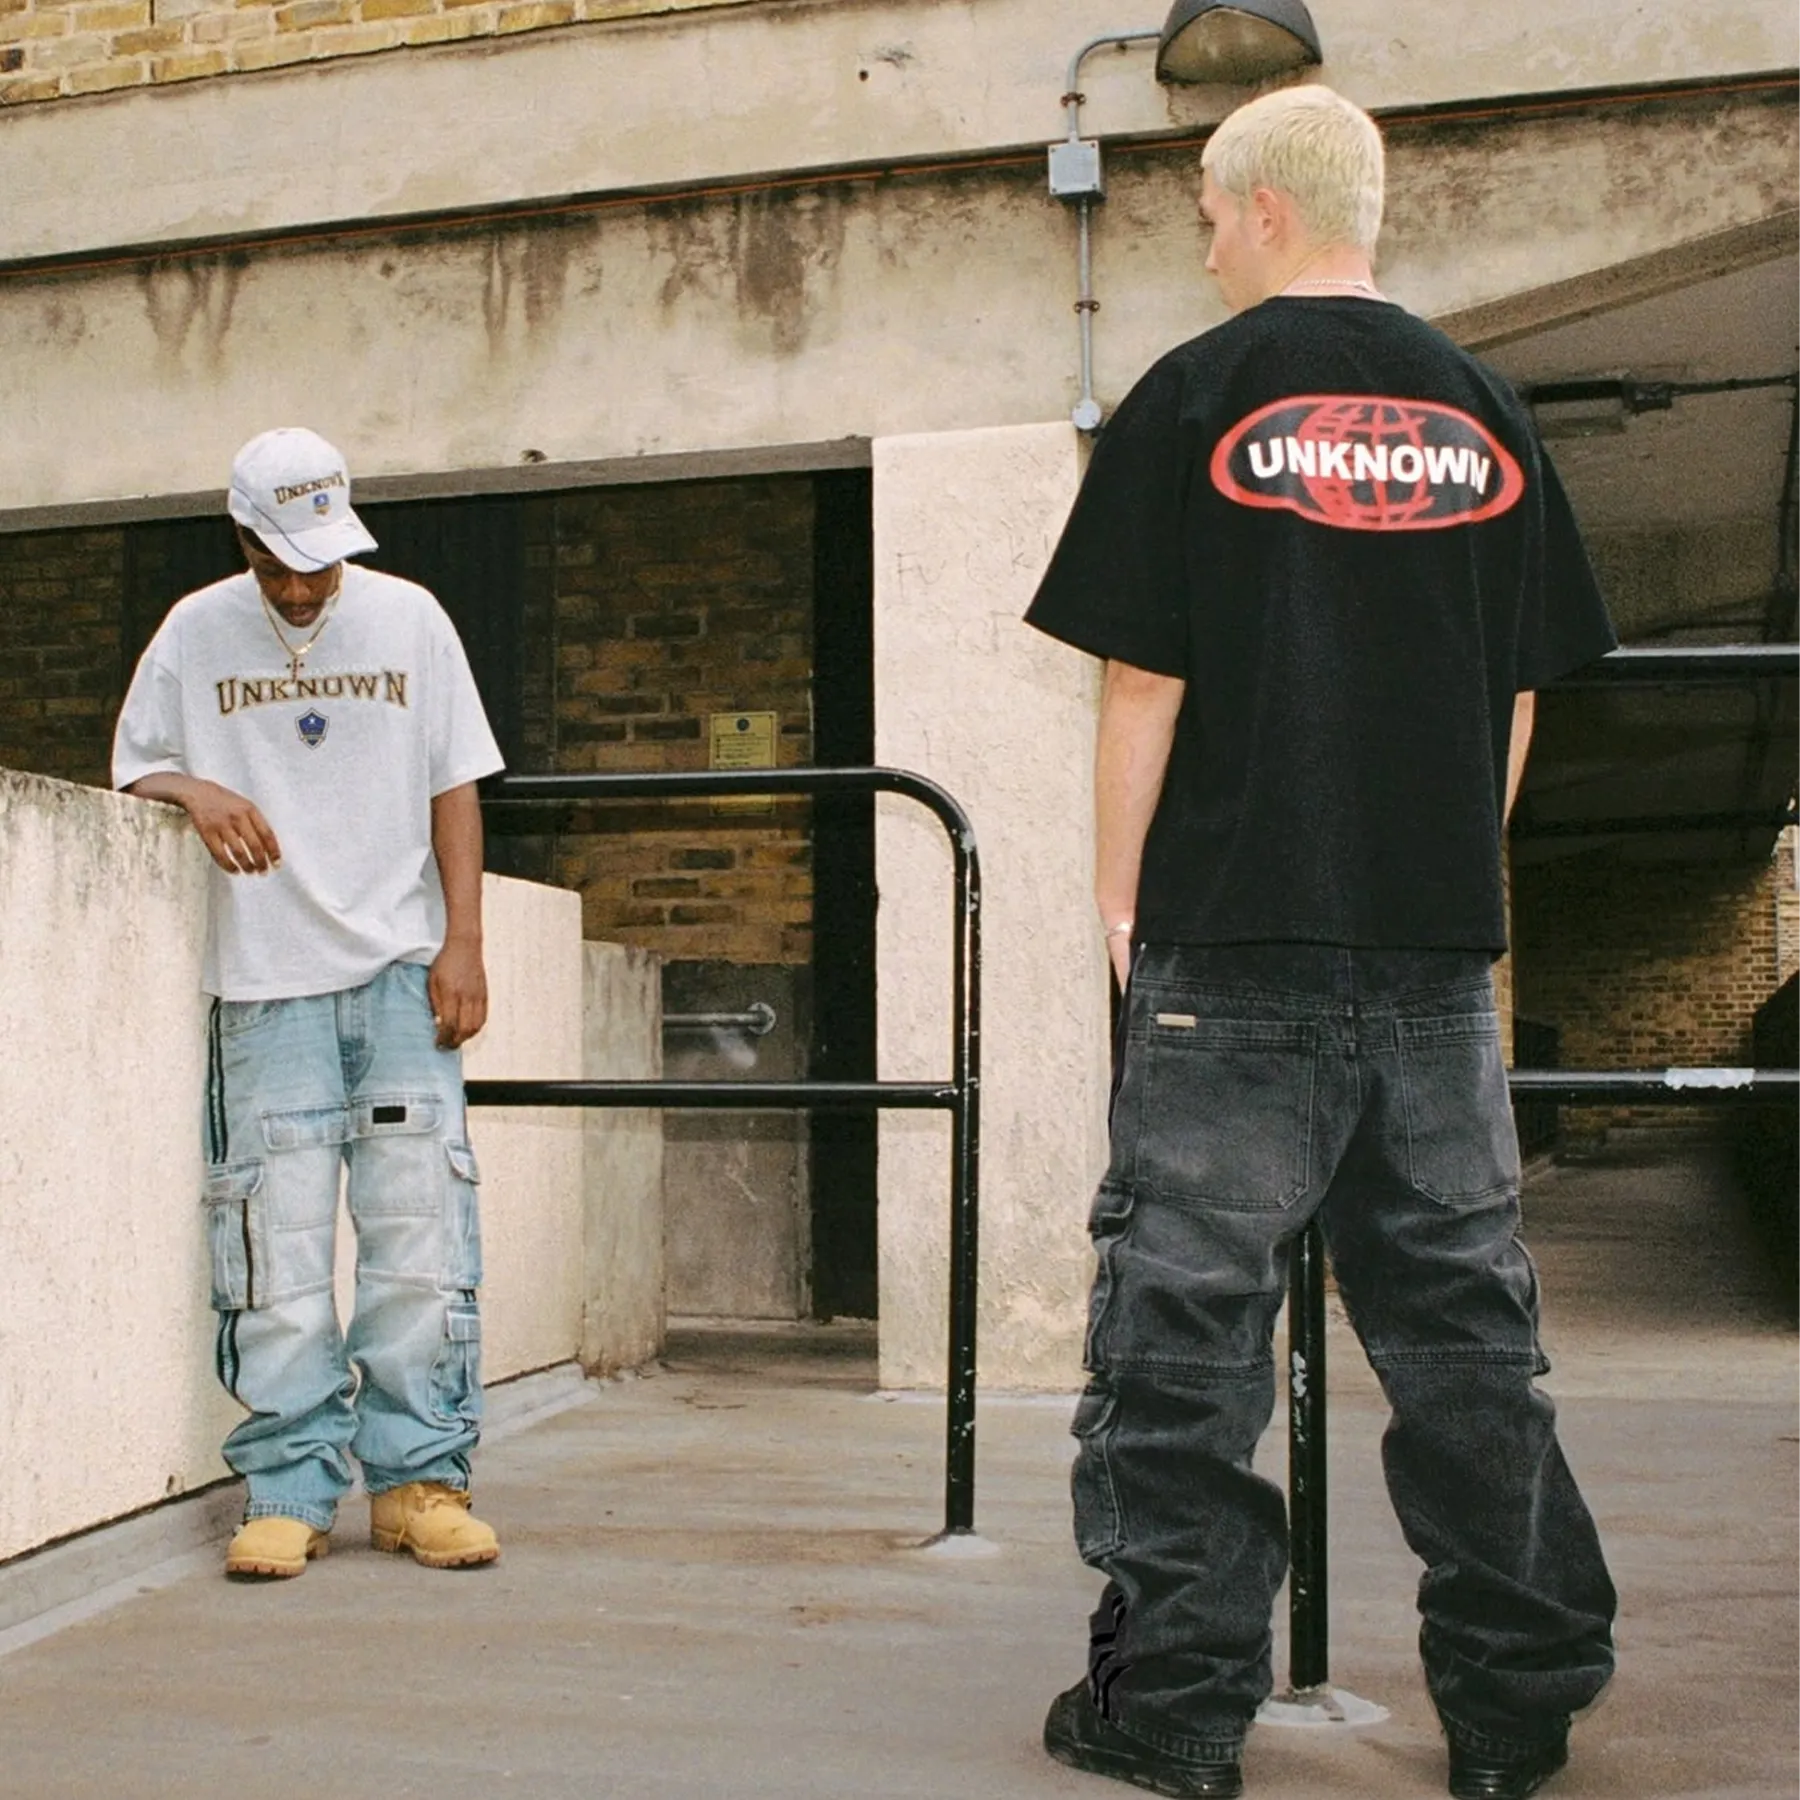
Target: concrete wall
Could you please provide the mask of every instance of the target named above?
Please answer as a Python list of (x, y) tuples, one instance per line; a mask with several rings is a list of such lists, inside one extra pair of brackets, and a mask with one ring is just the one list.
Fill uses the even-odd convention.
[[(589, 1373), (602, 1374), (646, 1364), (663, 1348), (665, 1310), (664, 1169), (663, 1116), (654, 1111), (623, 1110), (579, 1113), (585, 1140), (584, 1183), (587, 1219), (580, 1360)], [(662, 1075), (660, 961), (650, 952), (619, 945), (588, 943), (585, 947), (585, 1032), (583, 1074), (588, 1079), (654, 1078)]]
[(1761, 513), (1745, 518), (1720, 518), (1699, 527), (1663, 525), (1651, 530), (1588, 532), (1588, 548), (1615, 624), (1623, 641), (1654, 641), (1679, 625), (1682, 641), (1695, 642), (1697, 630), (1712, 629), (1721, 642), (1755, 641), (1769, 607), (1770, 568), (1776, 537), (1768, 517)]
[[(10, 197), (0, 257), (42, 255), (556, 198), (758, 178), (769, 172), (868, 167), (1042, 145), (1060, 133), (1069, 56), (1099, 30), (1161, 23), (1163, 5), (1109, 16), (1086, 0), (770, 0), (764, 3), (376, 57), (16, 110), (0, 147), (0, 189)], [(1326, 55), (1323, 76), (1371, 107), (1387, 109), (1793, 67), (1796, 21), (1785, 0), (1587, 0), (1576, 10), (1552, 0), (1459, 9), (1449, 30), (1442, 0), (1312, 0)], [(1091, 57), (1083, 72), (1090, 130), (1110, 137), (1167, 135), (1218, 119), (1238, 96), (1225, 90), (1158, 87), (1143, 46)], [(273, 177), (265, 146), (283, 146)]]
[[(753, 455), (840, 441), (1066, 418), (1076, 397), (1075, 222), (1045, 191), (1040, 152), (932, 174), (851, 175), (755, 188), (372, 235), (365, 224), (315, 240), (0, 274), (0, 370), (13, 427), (0, 444), (0, 526), (75, 520), (60, 508), (216, 491), (236, 444), (277, 417), (303, 418), (351, 449), (358, 475), (419, 487), (562, 486), (655, 473), (654, 457)], [(1792, 253), (1796, 134), (1791, 95), (1776, 93), (1394, 128), (1384, 279), (1398, 299), (1477, 338), (1572, 314), (1742, 255)], [(1097, 242), (1099, 395), (1112, 403), (1159, 351), (1222, 316), (1197, 270), (1194, 146), (1157, 143), (1115, 155)], [(156, 187), (147, 174), (127, 215), (111, 209), (96, 231), (127, 237), (153, 218)], [(30, 253), (17, 204), (0, 225), (0, 257)], [(0, 135), (0, 158), (37, 119), (17, 114)], [(198, 142), (183, 180), (210, 190)], [(1046, 93), (1037, 134), (1055, 135), (1054, 95)], [(38, 167), (55, 168), (65, 146), (46, 139)], [(460, 131), (458, 169), (480, 167)], [(56, 216), (78, 211), (58, 188)]]
[[(811, 10), (787, 0), (391, 0), (91, 0), (21, 0), (0, 26), (0, 107), (144, 86), (254, 73), (291, 64), (632, 19), (646, 21), (639, 29), (563, 33), (552, 45), (563, 52), (602, 43), (615, 60), (665, 68), (682, 26), (709, 51), (756, 61), (798, 44), (813, 48), (817, 64), (808, 99), (828, 96), (847, 112), (855, 102), (873, 120), (982, 70), (948, 62), (951, 51), (1012, 53), (1022, 73), (1073, 49), (1100, 26), (1076, 23), (1069, 0), (1036, 0), (1032, 19), (1046, 46), (1019, 57), (1021, 8), (1004, 0), (982, 0), (986, 20), (938, 0), (884, 5), (818, 0)], [(1571, 68), (1604, 50), (1630, 67), (1669, 53), (1754, 56), (1756, 26), (1779, 45), (1779, 8), (1722, 5), (1664, 20), (1665, 7), (1591, 3), (1553, 47), (1520, 25), (1519, 9), (1480, 34), (1480, 48), (1550, 86), (1566, 82)], [(1437, 36), (1416, 30), (1417, 9), (1402, 2), (1379, 9), (1350, 0), (1313, 0), (1331, 60), (1379, 55), (1392, 73), (1428, 84), (1448, 48)], [(743, 21), (657, 20), (655, 16), (737, 8), (750, 12)], [(754, 127), (765, 115), (740, 99), (725, 118)], [(720, 97), (703, 81), (701, 99), (716, 116)], [(1134, 112), (1155, 117), (1146, 97), (1133, 95)], [(1679, 47), (1669, 45), (1671, 23), (1680, 31)], [(828, 6), (844, 17), (820, 19)]]
[[(6, 1420), (6, 1454), (0, 1458), (0, 1560), (220, 1478), (217, 1444), (239, 1414), (215, 1384), (199, 1195), (204, 1013), (198, 987), (207, 859), (179, 813), (144, 801), (0, 769), (0, 1267), (7, 1269), (8, 1303), (0, 1312), (0, 1417)], [(653, 1354), (661, 1270), (650, 1247), (623, 1233), (601, 1263), (620, 1328), (609, 1336), (587, 1286), (579, 1114), (478, 1111), (471, 1128), (483, 1170), (485, 1370), (490, 1382), (577, 1356), (604, 1366)], [(471, 1075), (578, 1076), (582, 1067), (583, 960), (577, 896), (489, 877), (485, 899), (493, 1021), (467, 1055)], [(612, 1025), (613, 1073), (650, 1073), (654, 1035), (653, 984), (642, 969), (616, 991), (639, 1016)], [(640, 1151), (607, 1194), (613, 1213), (654, 1220), (661, 1167)]]
[(6, 1452), (0, 1456), (0, 1558), (217, 1478), (219, 1441), (240, 1413), (212, 1378), (212, 1328), (200, 1212), (204, 1015), (199, 983), (206, 854), (177, 814), (139, 801), (0, 770), (0, 1266), (7, 1270), (7, 1302), (0, 1310), (0, 1417), (6, 1421)]
[[(1079, 447), (1073, 427), (1052, 425), (878, 441), (875, 447), (877, 761), (926, 773), (960, 799), (972, 818), (985, 872), (981, 1183), (981, 1381), (992, 1388), (1066, 1388), (1076, 1383), (1089, 1261), (1084, 1226), (1093, 1187), (1104, 1167), (1108, 1066), (1106, 957), (1093, 912), (1091, 763), (1098, 666), (1019, 622), (1078, 487)], [(883, 1079), (942, 1079), (951, 1070), (951, 855), (943, 829), (915, 802), (883, 796), (878, 811), (880, 1074)], [(894, 1387), (940, 1385), (944, 1374), (949, 1192), (948, 1118), (937, 1113), (884, 1113), (880, 1138), (881, 1382)]]
[[(506, 1108), (477, 1108), (470, 1114), (470, 1134), (482, 1171), (484, 1376), (489, 1381), (571, 1360), (581, 1352), (584, 1312), (583, 1114), (571, 1109)], [(490, 1023), (463, 1051), (467, 1079), (580, 1079), (583, 1073), (585, 968), (578, 894), (489, 875), (484, 879), (484, 944), (490, 991)]]

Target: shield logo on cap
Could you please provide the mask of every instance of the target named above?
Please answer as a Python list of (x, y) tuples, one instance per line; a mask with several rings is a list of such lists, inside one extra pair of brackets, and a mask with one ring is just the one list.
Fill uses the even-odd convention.
[(325, 516), (330, 512), (331, 502), (329, 493), (322, 491), (313, 495), (312, 506), (316, 515)]
[(309, 748), (316, 748), (324, 740), (328, 727), (328, 719), (315, 709), (310, 709), (296, 720), (296, 728), (301, 739)]

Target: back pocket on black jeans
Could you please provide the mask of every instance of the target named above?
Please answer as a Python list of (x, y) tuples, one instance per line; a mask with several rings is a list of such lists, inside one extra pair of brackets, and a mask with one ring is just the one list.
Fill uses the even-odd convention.
[(1192, 1014), (1153, 1013), (1148, 1036), (1131, 1046), (1145, 1061), (1145, 1094), (1138, 1125), (1135, 1165), (1137, 1180), (1167, 1201), (1232, 1211), (1281, 1211), (1308, 1190), (1318, 1033), (1312, 1023), (1205, 1019)]
[(1520, 1161), (1497, 1015), (1488, 1012), (1398, 1021), (1398, 1042), (1406, 1120), (1410, 1181), (1419, 1192), (1443, 1205), (1467, 1204), (1518, 1188)]

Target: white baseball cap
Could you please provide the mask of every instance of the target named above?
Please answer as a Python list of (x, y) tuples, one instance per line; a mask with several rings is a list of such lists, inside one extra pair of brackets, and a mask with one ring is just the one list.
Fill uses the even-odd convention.
[(232, 519), (252, 532), (289, 568), (309, 574), (376, 547), (376, 542), (350, 507), (350, 479), (344, 457), (319, 435), (305, 428), (285, 427), (268, 430), (249, 440), (237, 453), (232, 468), (228, 510)]

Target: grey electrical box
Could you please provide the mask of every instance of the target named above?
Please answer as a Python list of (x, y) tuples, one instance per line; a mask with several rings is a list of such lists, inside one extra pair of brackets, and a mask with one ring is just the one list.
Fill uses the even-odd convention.
[(1049, 183), (1052, 196), (1068, 200), (1087, 198), (1104, 199), (1105, 189), (1099, 144), (1095, 141), (1071, 140), (1051, 145), (1049, 149)]

